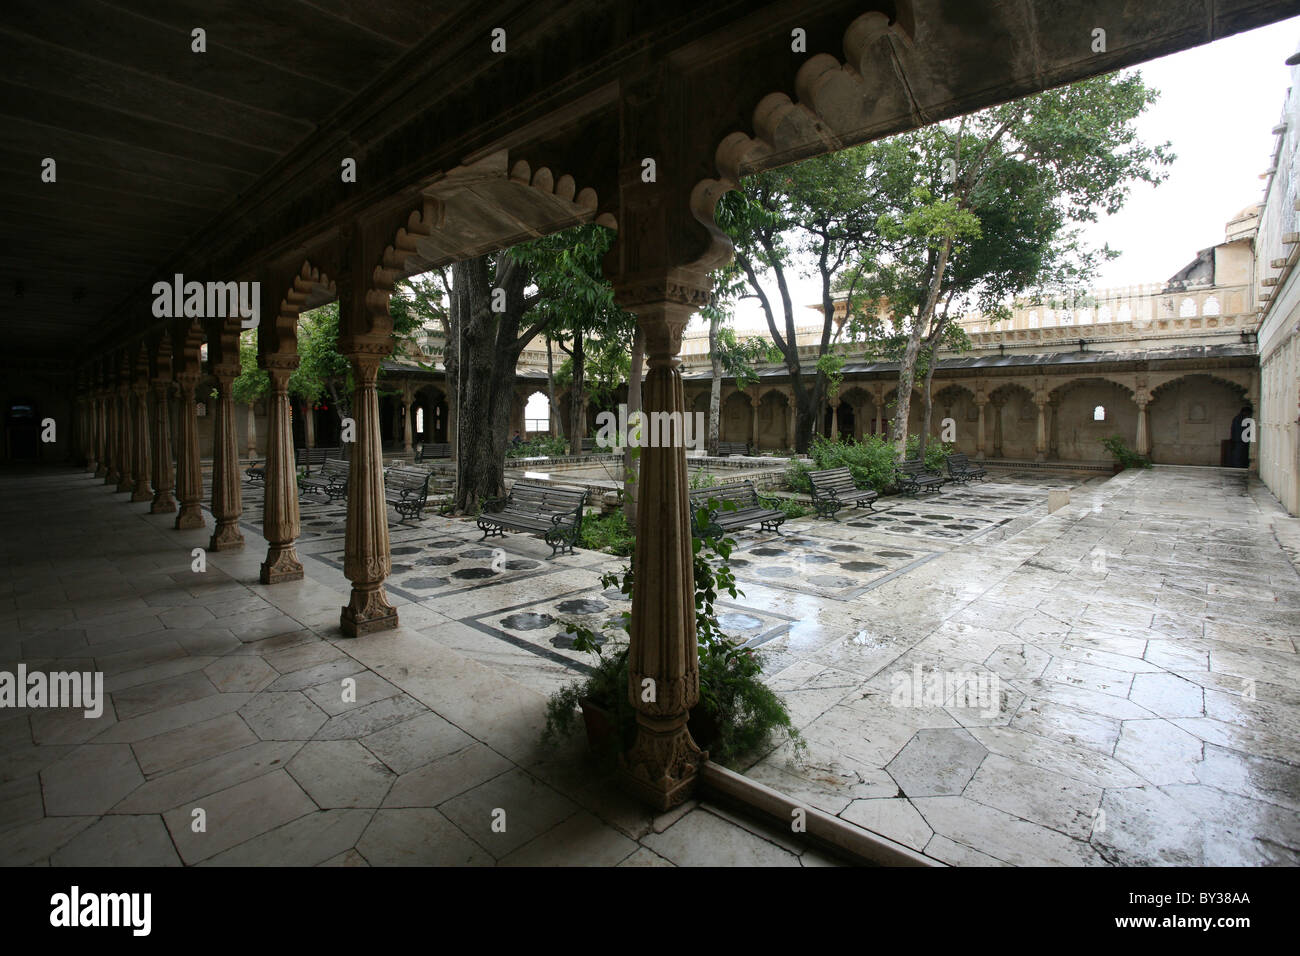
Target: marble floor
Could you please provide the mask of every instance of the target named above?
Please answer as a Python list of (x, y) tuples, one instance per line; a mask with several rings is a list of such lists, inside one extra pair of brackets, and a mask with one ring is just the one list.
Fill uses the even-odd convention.
[[(0, 477), (0, 519), (12, 530), (0, 554), (0, 668), (100, 669), (112, 702), (98, 721), (67, 711), (0, 710), (0, 863), (521, 863), (814, 865), (831, 862), (782, 834), (700, 803), (657, 818), (637, 809), (574, 748), (558, 752), (538, 746), (545, 696), (588, 671), (590, 658), (573, 650), (568, 624), (616, 625), (628, 604), (598, 579), (624, 561), (587, 550), (553, 559), (541, 540), (517, 534), (482, 542), (472, 522), (433, 516), (390, 523), (394, 569), (388, 590), (403, 626), (355, 641), (341, 638), (343, 503), (302, 499), (304, 582), (261, 587), (260, 488), (245, 483), (244, 552), (210, 553), (202, 575), (191, 570), (191, 548), (207, 546), (207, 531), (178, 532), (85, 474), (53, 471)], [(986, 481), (918, 498), (883, 498), (875, 511), (788, 522), (781, 534), (741, 532), (732, 562), (744, 596), (721, 603), (723, 627), (759, 652), (809, 746), (802, 760), (782, 746), (740, 770), (789, 796), (945, 863), (983, 865), (1293, 864), (1300, 861), (1300, 665), (1293, 637), (1300, 633), (1299, 523), (1244, 474), (1220, 469), (1160, 468), (1113, 477), (998, 470)], [(1071, 505), (1048, 516), (1048, 490), (1069, 489)], [(341, 701), (339, 688), (353, 679), (356, 701)], [(194, 809), (205, 813), (206, 832), (194, 832)]]

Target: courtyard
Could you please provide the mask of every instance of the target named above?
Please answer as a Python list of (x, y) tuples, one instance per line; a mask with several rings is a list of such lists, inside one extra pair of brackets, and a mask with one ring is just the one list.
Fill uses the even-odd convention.
[[(356, 640), (340, 637), (337, 616), (350, 587), (342, 571), (345, 506), (305, 494), (302, 498), (302, 581), (259, 585), (261, 505), (257, 483), (244, 483), (243, 551), (210, 552), (197, 572), (191, 550), (206, 547), (213, 526), (175, 532), (172, 518), (127, 507), (89, 473), (47, 469), (5, 474), (0, 499), (6, 526), (0, 583), (1, 670), (102, 671), (108, 700), (99, 719), (68, 711), (4, 710), (0, 723), (0, 862), (8, 865), (211, 864), (383, 865), (387, 864), (816, 865), (855, 862), (703, 794), (664, 814), (644, 809), (594, 763), (583, 744), (541, 745), (546, 697), (589, 669), (590, 656), (573, 649), (568, 622), (600, 627), (628, 608), (622, 594), (599, 583), (624, 560), (587, 549), (553, 558), (539, 537), (515, 534), (482, 542), (471, 518), (389, 516), (393, 567), (387, 587), (401, 626)], [(935, 865), (1293, 865), (1300, 860), (1300, 660), (1300, 525), (1254, 477), (1240, 470), (1163, 466), (1111, 476), (1027, 467), (993, 469), (989, 479), (918, 498), (882, 497), (875, 514), (790, 520), (779, 534), (738, 531), (731, 561), (744, 597), (722, 601), (721, 625), (765, 657), (764, 679), (783, 696), (807, 749), (771, 748), (735, 770), (878, 841)], [(1069, 505), (1048, 514), (1051, 491), (1068, 491)], [(953, 674), (981, 689), (982, 700), (951, 684)]]

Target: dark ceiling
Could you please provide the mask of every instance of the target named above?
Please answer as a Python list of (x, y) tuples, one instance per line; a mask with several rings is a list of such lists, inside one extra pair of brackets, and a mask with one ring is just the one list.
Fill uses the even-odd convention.
[[(343, 105), (369, 86), (407, 51), (468, 4), (406, 0), (103, 0), (5, 0), (0, 9), (0, 296), (0, 326), (7, 348), (23, 352), (67, 348), (151, 276), (158, 266)], [(57, 182), (40, 180), (43, 157), (56, 159)], [(206, 53), (193, 53), (191, 30), (206, 29)]]

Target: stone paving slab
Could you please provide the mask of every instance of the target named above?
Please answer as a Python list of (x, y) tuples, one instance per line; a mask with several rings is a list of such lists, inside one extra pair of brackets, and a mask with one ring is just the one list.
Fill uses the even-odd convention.
[[(0, 478), (0, 519), (16, 530), (0, 547), (0, 669), (97, 670), (105, 673), (105, 712), (95, 720), (67, 710), (0, 710), (0, 865), (674, 865), (643, 844), (657, 818), (597, 776), (582, 749), (542, 750), (538, 742), (545, 699), (534, 650), (520, 650), (528, 664), (504, 673), (488, 649), (516, 647), (462, 621), (502, 605), (494, 586), (544, 596), (537, 612), (594, 619), (592, 607), (560, 606), (615, 562), (602, 555), (581, 554), (549, 562), (548, 548), (519, 535), (480, 549), (471, 524), (436, 519), (393, 529), (398, 571), (393, 597), (404, 626), (359, 640), (343, 639), (337, 622), (349, 588), (336, 563), (342, 506), (304, 502), (306, 580), (270, 587), (256, 583), (266, 544), (246, 522), (244, 550), (208, 554), (205, 573), (191, 571), (191, 548), (206, 548), (211, 527), (181, 532), (83, 473), (52, 471)], [(740, 822), (711, 818), (724, 839), (749, 845), (754, 862), (832, 862), (802, 849), (793, 853)], [(454, 570), (487, 569), (449, 588), (404, 588), (403, 580), (451, 565), (416, 566), (416, 559), (454, 552)], [(33, 496), (60, 501), (37, 523), (20, 514)], [(749, 627), (754, 636), (783, 631), (789, 620), (768, 614)], [(549, 645), (571, 678), (580, 656)], [(615, 594), (601, 610), (615, 613), (627, 604)], [(428, 548), (429, 540), (455, 541), (454, 548)], [(504, 830), (493, 830), (496, 810), (504, 810)]]

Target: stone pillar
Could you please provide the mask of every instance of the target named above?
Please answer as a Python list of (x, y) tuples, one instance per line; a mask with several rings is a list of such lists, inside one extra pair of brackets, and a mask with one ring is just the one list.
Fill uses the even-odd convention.
[(269, 584), (302, 579), (304, 575), (303, 566), (296, 553), (294, 543), (300, 531), (300, 518), (289, 399), (287, 389), (289, 378), (298, 361), (298, 356), (273, 355), (260, 357), (260, 364), (268, 369), (271, 385), (268, 401), (267, 445), (263, 523), (263, 533), (269, 545), (267, 555), (260, 572), (260, 583)]
[(756, 395), (750, 397), (750, 401), (752, 410), (752, 423), (751, 427), (752, 443), (752, 450), (757, 453), (759, 446), (759, 420), (760, 398)]
[(352, 365), (355, 388), (351, 407), (355, 425), (355, 439), (351, 451), (345, 547), (344, 573), (352, 583), (350, 603), (341, 610), (341, 627), (346, 636), (357, 637), (378, 630), (397, 627), (398, 612), (387, 600), (383, 583), (391, 571), (390, 542), (387, 518), (376, 384), (382, 352), (352, 349), (345, 352)]
[(134, 411), (132, 434), (133, 442), (133, 454), (134, 488), (131, 499), (132, 502), (152, 501), (154, 496), (150, 488), (150, 465), (148, 411), (147, 403), (148, 387), (148, 380), (142, 376), (134, 381), (132, 387)]
[(315, 415), (315, 411), (311, 403), (307, 403), (304, 415), (304, 436), (306, 444), (306, 448), (311, 449), (315, 447), (314, 419)]
[(214, 451), (211, 508), (215, 524), (208, 550), (217, 551), (243, 548), (244, 540), (237, 521), (242, 513), (241, 487), (232, 388), (240, 367), (234, 364), (221, 364), (212, 366), (212, 372), (217, 381), (218, 396), (216, 400), (214, 430)]
[(1059, 460), (1059, 423), (1058, 418), (1059, 400), (1050, 400), (1049, 405), (1050, 411), (1048, 433), (1049, 431), (1049, 440), (1048, 457), (1052, 460)]
[(199, 378), (197, 371), (183, 373), (177, 376), (179, 399), (177, 456), (177, 493), (179, 500), (179, 509), (174, 526), (177, 530), (195, 529), (205, 527), (200, 504), (203, 492), (198, 442), (197, 409), (194, 394)]
[(1035, 403), (1037, 411), (1037, 420), (1035, 450), (1035, 460), (1040, 462), (1046, 460), (1047, 442), (1046, 401), (1035, 398)]
[(171, 430), (169, 418), (170, 392), (170, 380), (157, 378), (152, 381), (153, 397), (153, 481), (154, 493), (150, 513), (173, 513), (177, 507), (173, 494), (174, 482), (174, 468), (172, 460)]
[(128, 384), (124, 382), (119, 386), (115, 400), (117, 412), (117, 448), (118, 480), (116, 486), (116, 492), (131, 492), (134, 486), (134, 464), (132, 460), (133, 446), (132, 412), (130, 405), (130, 389)]
[(877, 392), (875, 396), (875, 434), (880, 435), (883, 431), (883, 393)]
[(107, 403), (105, 395), (102, 389), (97, 392), (94, 408), (96, 436), (95, 434), (96, 463), (94, 473), (94, 477), (102, 479), (107, 475)]
[(1138, 454), (1149, 455), (1150, 449), (1148, 423), (1148, 409), (1149, 399), (1140, 396), (1136, 401), (1138, 412), (1137, 420), (1135, 449)]
[[(636, 583), (633, 595), (629, 668), (629, 698), (637, 712), (637, 740), (623, 762), (625, 778), (641, 798), (664, 810), (689, 796), (699, 767), (707, 759), (692, 739), (687, 726), (689, 712), (699, 699), (698, 653), (696, 639), (692, 540), (689, 519), (689, 485), (684, 447), (643, 448), (641, 460), (641, 495), (635, 553)], [(682, 331), (697, 305), (682, 296), (683, 286), (673, 281), (629, 296), (616, 285), (623, 307), (635, 312), (644, 331), (649, 368), (642, 388), (645, 413), (685, 413), (686, 407), (679, 358)], [(645, 687), (654, 687), (653, 700), (646, 701)]]
[(838, 414), (841, 402), (837, 399), (831, 403), (831, 408), (832, 412), (830, 434), (829, 436), (832, 441), (838, 440), (839, 436), (839, 421)]
[(985, 420), (986, 414), (987, 400), (981, 401), (977, 399), (976, 404), (978, 412), (977, 434), (976, 445), (976, 460), (984, 460), (986, 456)]
[(787, 395), (787, 438), (786, 447), (791, 449), (795, 448), (797, 429), (797, 420), (795, 399), (792, 392)]
[(993, 457), (998, 458), (1003, 457), (1002, 446), (1003, 433), (1002, 422), (1002, 414), (1003, 404), (999, 402), (993, 402), (994, 413), (993, 444)]
[(257, 458), (257, 429), (256, 422), (255, 403), (250, 401), (247, 406), (246, 431), (246, 457), (251, 458)]
[(99, 399), (96, 391), (92, 390), (88, 395), (87, 404), (87, 412), (88, 416), (87, 425), (87, 458), (85, 470), (92, 473), (98, 470), (101, 455), (99, 443)]
[(404, 454), (413, 455), (413, 424), (412, 391), (408, 382), (404, 390)]

